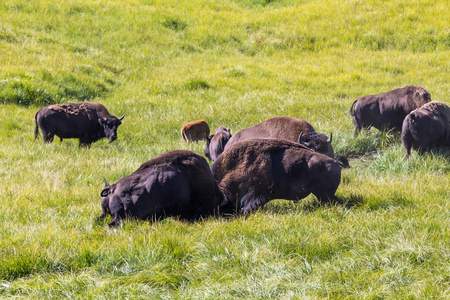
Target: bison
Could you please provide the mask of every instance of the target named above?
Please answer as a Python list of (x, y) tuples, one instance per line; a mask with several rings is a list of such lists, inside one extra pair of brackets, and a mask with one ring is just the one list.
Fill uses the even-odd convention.
[(195, 121), (184, 124), (181, 129), (181, 134), (183, 141), (188, 142), (196, 141), (202, 140), (207, 138), (210, 132), (210, 128), (205, 120), (197, 120), (199, 121)]
[(103, 105), (98, 103), (82, 102), (77, 103), (59, 104), (47, 106), (39, 110), (35, 115), (35, 139), (39, 136), (39, 127), (43, 135), (44, 142), (49, 143), (53, 142), (54, 136), (58, 136), (61, 141), (65, 138), (79, 138), (79, 146), (88, 146), (92, 143), (100, 139), (105, 137), (112, 141), (117, 140), (117, 128), (120, 126), (125, 115), (119, 118), (111, 115)]
[(332, 138), (331, 134), (329, 139), (326, 135), (316, 132), (311, 124), (305, 120), (292, 117), (283, 116), (279, 116), (267, 120), (253, 126), (240, 130), (229, 140), (224, 149), (226, 150), (236, 143), (247, 139), (258, 138), (264, 138), (281, 139), (300, 143), (304, 145), (308, 148), (316, 152), (321, 153), (333, 158), (334, 156), (334, 151), (331, 144)]
[(175, 150), (160, 155), (142, 164), (135, 172), (111, 185), (107, 183), (101, 193), (102, 198), (101, 203), (102, 213), (98, 220), (110, 214), (114, 220), (108, 225), (114, 227), (119, 225), (124, 218), (150, 219), (155, 220), (169, 216), (176, 216), (182, 219), (193, 220), (212, 214), (218, 210), (221, 198), (221, 194), (216, 183), (213, 178), (207, 161), (200, 155), (188, 150)]
[(374, 127), (380, 130), (389, 130), (400, 131), (402, 128), (402, 124), (405, 117), (412, 111), (431, 101), (431, 95), (427, 90), (419, 86), (411, 85), (389, 91), (381, 94), (364, 96), (359, 98), (354, 101), (350, 109), (350, 115), (352, 116), (355, 129), (355, 135), (358, 135), (362, 128), (367, 128)]
[(432, 101), (413, 111), (407, 115), (403, 122), (401, 138), (407, 159), (411, 153), (411, 148), (416, 149), (421, 153), (427, 150), (432, 146), (437, 146), (450, 147), (450, 108), (447, 104), (437, 101)]
[(211, 161), (215, 161), (220, 154), (224, 151), (225, 146), (229, 140), (232, 136), (229, 128), (222, 126), (218, 127), (220, 128), (215, 129), (215, 134), (207, 137), (207, 141), (205, 146), (204, 155)]
[(339, 162), (325, 155), (314, 152), (300, 144), (285, 140), (271, 139), (249, 139), (237, 143), (233, 145), (218, 157), (211, 167), (214, 178), (217, 182), (227, 204), (222, 208), (226, 211), (236, 211), (246, 214), (264, 205), (272, 199), (284, 199), (296, 201), (306, 197), (312, 192), (322, 203), (326, 203), (333, 198), (340, 183), (341, 175), (341, 167)]

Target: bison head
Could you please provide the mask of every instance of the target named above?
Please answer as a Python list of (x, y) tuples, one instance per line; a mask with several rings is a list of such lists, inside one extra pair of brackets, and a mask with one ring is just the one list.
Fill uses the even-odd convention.
[(97, 113), (98, 117), (98, 119), (102, 127), (103, 135), (111, 142), (117, 139), (117, 128), (122, 124), (121, 121), (124, 117), (125, 115), (119, 118), (116, 117), (111, 115), (104, 117)]
[(214, 136), (215, 135), (211, 135), (206, 137), (206, 143), (204, 153), (205, 157), (207, 157), (211, 162), (210, 149), (210, 145), (211, 141)]
[(304, 134), (301, 132), (298, 139), (298, 143), (303, 145), (315, 152), (324, 154), (334, 159), (334, 150), (331, 144), (332, 140), (332, 134), (330, 134), (330, 138), (323, 134), (315, 132), (308, 133)]
[(119, 211), (120, 217), (124, 217), (123, 212), (123, 206), (120, 201), (112, 201), (112, 196), (115, 191), (115, 184), (111, 185), (105, 180), (105, 188), (101, 192), (101, 197), (102, 197), (101, 201), (102, 213), (97, 219), (98, 220), (103, 218), (109, 215), (114, 215), (114, 220), (108, 224), (111, 227), (117, 227), (120, 223), (120, 219), (117, 218), (117, 214)]

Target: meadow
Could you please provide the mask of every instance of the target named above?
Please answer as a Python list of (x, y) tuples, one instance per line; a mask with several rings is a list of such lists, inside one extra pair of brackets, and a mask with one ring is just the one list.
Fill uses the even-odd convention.
[[(448, 0), (381, 1), (337, 0), (117, 0), (82, 0), (50, 1), (5, 0), (0, 2), (0, 298), (170, 299), (450, 299), (450, 156), (448, 150), (434, 149), (421, 157), (415, 150), (409, 160), (405, 160), (399, 133), (371, 130), (355, 137), (349, 110), (355, 98), (413, 84), (425, 87), (434, 99), (450, 104), (450, 33)], [(332, 134), (335, 154), (349, 156), (352, 168), (343, 170), (336, 203), (322, 207), (312, 195), (297, 202), (276, 200), (247, 217), (214, 217), (191, 223), (169, 218), (158, 222), (127, 221), (117, 229), (108, 228), (109, 219), (94, 221), (101, 214), (100, 195), (105, 179), (112, 183), (134, 171), (142, 163), (166, 151), (185, 148), (203, 154), (204, 142), (185, 144), (178, 131), (184, 123), (205, 118), (212, 129), (224, 124), (231, 128), (232, 133), (280, 114), (308, 120), (319, 133)], [(34, 114), (44, 105), (79, 101), (101, 102), (116, 116), (126, 115), (118, 131), (118, 139), (110, 144), (105, 138), (86, 148), (80, 148), (76, 139), (43, 144), (42, 136), (34, 140)]]

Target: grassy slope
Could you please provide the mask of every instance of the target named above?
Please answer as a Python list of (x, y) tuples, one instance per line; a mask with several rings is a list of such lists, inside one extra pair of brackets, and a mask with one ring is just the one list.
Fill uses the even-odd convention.
[[(404, 160), (398, 134), (380, 134), (376, 130), (354, 139), (348, 109), (357, 96), (381, 92), (408, 84), (422, 85), (430, 91), (433, 99), (449, 103), (450, 31), (447, 20), (448, 4), (444, 1), (411, 1), (405, 4), (386, 1), (238, 1), (68, 1), (58, 4), (48, 1), (7, 1), (0, 3), (0, 103), (0, 186), (0, 252), (0, 295), (39, 298), (62, 297), (109, 298), (115, 297), (158, 298), (398, 298), (449, 297), (450, 186), (448, 153), (440, 151), (420, 158), (415, 152), (409, 162)], [(92, 218), (100, 214), (99, 193), (105, 176), (111, 183), (135, 170), (141, 163), (163, 152), (175, 149), (189, 149), (202, 153), (203, 143), (188, 145), (182, 143), (178, 131), (184, 122), (205, 118), (212, 128), (225, 124), (235, 131), (276, 115), (288, 115), (308, 119), (319, 132), (333, 132), (335, 149), (338, 154), (352, 154), (354, 168), (345, 171), (337, 194), (342, 204), (330, 207), (319, 207), (313, 195), (298, 203), (274, 201), (247, 219), (209, 219), (195, 225), (168, 219), (158, 223), (131, 222), (116, 230), (107, 229), (106, 222), (95, 223)], [(118, 140), (110, 144), (102, 139), (89, 149), (79, 149), (75, 140), (43, 145), (42, 140), (34, 141), (34, 113), (46, 103), (89, 100), (103, 102), (114, 115), (126, 114)]]

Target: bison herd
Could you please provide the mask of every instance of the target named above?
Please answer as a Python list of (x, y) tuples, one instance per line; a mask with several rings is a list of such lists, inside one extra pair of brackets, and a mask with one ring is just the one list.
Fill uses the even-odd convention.
[[(107, 181), (101, 193), (102, 218), (108, 215), (113, 217), (110, 227), (118, 226), (124, 218), (150, 219), (154, 220), (170, 216), (193, 220), (212, 215), (241, 213), (246, 214), (263, 206), (272, 199), (300, 200), (312, 193), (323, 204), (333, 199), (341, 179), (341, 168), (350, 167), (346, 157), (335, 157), (332, 145), (332, 137), (315, 131), (312, 125), (305, 120), (291, 117), (278, 116), (241, 130), (232, 135), (229, 128), (220, 125), (211, 136), (209, 127), (205, 119), (184, 124), (180, 133), (184, 142), (206, 140), (204, 155), (213, 162), (211, 167), (203, 156), (188, 150), (175, 150), (160, 155), (142, 164), (135, 172), (111, 185)], [(421, 153), (433, 146), (450, 147), (450, 107), (444, 103), (431, 100), (430, 93), (420, 86), (406, 86), (385, 93), (361, 97), (354, 101), (350, 109), (356, 135), (364, 128), (374, 127), (380, 130), (400, 131), (406, 157), (410, 155), (412, 149), (416, 149)], [(117, 137), (117, 129), (125, 116), (118, 118), (110, 114), (102, 104), (81, 102), (77, 103), (50, 105), (39, 110), (35, 116), (35, 138), (42, 131), (44, 142), (51, 143), (55, 135), (61, 139), (78, 137), (80, 146), (87, 146), (104, 137), (113, 142)]]

